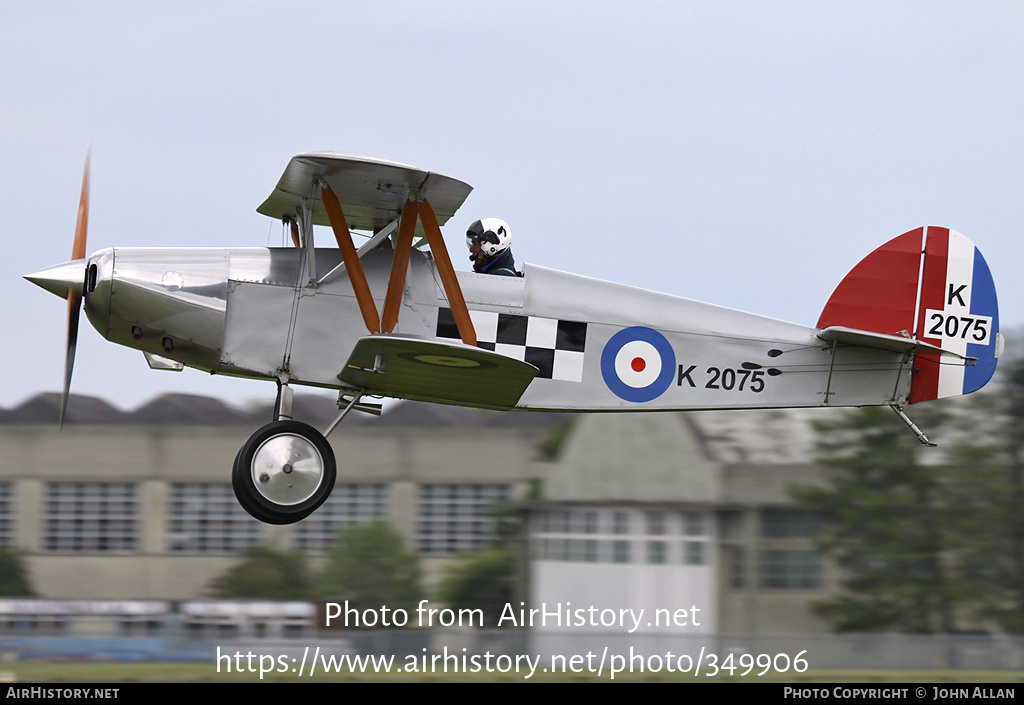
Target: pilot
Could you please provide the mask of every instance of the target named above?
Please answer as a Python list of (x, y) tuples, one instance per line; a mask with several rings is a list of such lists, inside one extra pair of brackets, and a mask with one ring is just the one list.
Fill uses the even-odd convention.
[(509, 225), (498, 218), (487, 218), (474, 221), (467, 231), (467, 242), (470, 252), (469, 260), (473, 262), (475, 272), (514, 277), (523, 276), (516, 270), (511, 248), (511, 237)]

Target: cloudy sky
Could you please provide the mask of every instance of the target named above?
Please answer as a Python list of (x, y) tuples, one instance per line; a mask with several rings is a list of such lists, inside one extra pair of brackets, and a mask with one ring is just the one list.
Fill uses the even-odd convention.
[[(1024, 89), (1024, 4), (1017, 2), (552, 2), (89, 2), (0, 2), (0, 199), (8, 275), (0, 277), (5, 337), (0, 407), (9, 408), (39, 392), (59, 390), (64, 346), (64, 303), (20, 276), (70, 257), (83, 160), (92, 148), (92, 191), (89, 251), (111, 246), (262, 246), (280, 242), (280, 225), (255, 213), (293, 154), (317, 149), (363, 154), (435, 170), (469, 182), (476, 188), (444, 233), (459, 263), (465, 228), (476, 217), (504, 217), (514, 230), (516, 259), (813, 325), (834, 286), (855, 263), (879, 244), (918, 225), (946, 225), (972, 238), (987, 256), (999, 289), (1003, 327), (1024, 325), (1024, 237)], [(83, 319), (73, 392), (104, 397), (129, 410), (166, 391), (212, 394), (233, 403), (274, 396), (267, 383), (150, 371), (141, 354), (105, 342)]]

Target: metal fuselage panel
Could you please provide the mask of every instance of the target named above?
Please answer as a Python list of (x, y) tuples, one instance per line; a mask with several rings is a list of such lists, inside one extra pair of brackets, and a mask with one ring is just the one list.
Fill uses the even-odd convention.
[(190, 366), (209, 371), (217, 371), (223, 338), (226, 303), (228, 265), (228, 250), (209, 248), (118, 248), (99, 251), (89, 259), (85, 303), (86, 313), (96, 329), (110, 341), (147, 352), (172, 357)]
[(531, 316), (588, 322), (581, 381), (536, 380), (521, 398), (520, 407), (539, 409), (602, 411), (880, 405), (906, 399), (910, 382), (909, 362), (897, 353), (858, 347), (834, 348), (817, 338), (817, 329), (677, 297), (537, 267), (527, 267), (525, 308)]
[[(832, 347), (816, 337), (818, 330), (690, 300), (528, 265), (523, 279), (458, 272), (480, 346), (533, 364), (541, 370), (519, 401), (517, 408), (604, 411), (873, 405), (905, 402), (910, 382), (910, 359), (898, 353), (859, 347)], [(358, 339), (368, 334), (345, 270), (313, 286), (300, 248), (206, 249), (119, 249), (94, 254), (97, 271), (96, 288), (86, 296), (86, 310), (95, 327), (111, 341), (169, 357), (193, 367), (214, 372), (335, 388), (342, 386), (338, 377)], [(448, 304), (431, 256), (415, 250), (410, 261), (395, 334), (431, 338), (458, 337), (449, 324)], [(393, 251), (377, 249), (361, 259), (378, 311), (383, 309)], [(341, 261), (337, 249), (316, 249), (316, 281)], [(164, 339), (171, 339), (173, 352), (167, 352)]]

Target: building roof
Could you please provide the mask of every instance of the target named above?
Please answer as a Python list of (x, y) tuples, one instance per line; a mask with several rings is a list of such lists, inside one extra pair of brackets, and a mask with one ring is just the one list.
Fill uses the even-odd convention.
[[(58, 424), (60, 419), (61, 393), (42, 393), (27, 400), (0, 418), (0, 422), (23, 424)], [(65, 423), (119, 423), (124, 414), (107, 402), (96, 397), (76, 395), (69, 395), (65, 418)]]
[(844, 409), (809, 409), (714, 411), (692, 412), (688, 414), (699, 433), (709, 457), (722, 463), (745, 464), (785, 464), (809, 462), (816, 455), (814, 421), (832, 419)]
[(720, 463), (709, 458), (700, 437), (685, 413), (635, 413), (631, 414), (597, 414), (581, 416), (566, 442), (559, 459), (550, 470), (544, 484), (543, 495), (545, 499), (557, 501), (598, 501), (614, 499), (618, 501), (722, 501)]
[[(230, 405), (219, 399), (197, 395), (172, 393), (162, 395), (131, 411), (122, 411), (100, 398), (73, 394), (69, 396), (65, 424), (210, 425), (261, 425), (270, 421), (273, 415), (273, 401), (242, 409)], [(414, 401), (400, 401), (390, 405), (378, 420), (367, 414), (351, 413), (344, 421), (345, 425), (372, 424), (388, 427), (490, 427), (540, 429), (552, 426), (564, 418), (565, 414), (500, 412)], [(55, 424), (59, 421), (61, 397), (60, 393), (41, 393), (12, 409), (0, 409), (0, 424)], [(322, 429), (338, 415), (338, 406), (333, 398), (322, 395), (296, 393), (293, 400), (293, 417)]]
[(132, 412), (122, 415), (128, 423), (147, 425), (174, 424), (182, 425), (197, 424), (210, 424), (214, 423), (226, 425), (251, 422), (252, 414), (246, 413), (229, 406), (221, 400), (203, 396), (183, 394), (164, 394)]

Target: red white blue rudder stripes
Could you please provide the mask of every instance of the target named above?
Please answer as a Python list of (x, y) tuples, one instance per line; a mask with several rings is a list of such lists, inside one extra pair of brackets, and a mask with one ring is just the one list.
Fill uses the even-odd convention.
[(978, 248), (965, 236), (945, 228), (929, 227), (926, 234), (916, 338), (977, 360), (974, 365), (949, 364), (924, 355), (915, 356), (915, 371), (909, 399), (911, 403), (969, 393), (982, 388), (993, 376), (1001, 346), (996, 292), (989, 268)]
[(978, 360), (972, 365), (923, 353), (916, 354), (909, 402), (913, 403), (972, 392), (982, 388), (992, 377), (1001, 348), (996, 293), (990, 271), (981, 253), (967, 237), (946, 228), (930, 227), (909, 231), (884, 244), (855, 266), (833, 293), (819, 318), (818, 327), (841, 326), (885, 334), (908, 336)]

